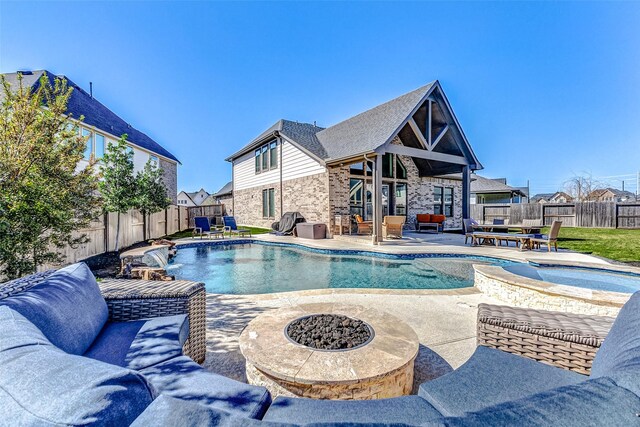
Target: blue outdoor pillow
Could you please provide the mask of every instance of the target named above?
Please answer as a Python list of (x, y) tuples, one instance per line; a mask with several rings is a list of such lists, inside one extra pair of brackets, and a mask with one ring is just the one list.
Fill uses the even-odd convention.
[(78, 263), (58, 270), (44, 281), (20, 293), (0, 301), (0, 306), (7, 306), (20, 313), (35, 325), (47, 338), (52, 344), (66, 352), (77, 355), (83, 355), (98, 335), (108, 318), (108, 309), (105, 301), (101, 294), (95, 278), (85, 263)]
[(35, 425), (39, 426), (84, 425), (112, 426), (129, 425), (152, 403), (154, 396), (153, 390), (142, 375), (134, 371), (79, 356), (68, 354), (51, 344), (36, 326), (19, 313), (7, 307), (0, 306), (0, 425), (7, 421), (12, 425)]

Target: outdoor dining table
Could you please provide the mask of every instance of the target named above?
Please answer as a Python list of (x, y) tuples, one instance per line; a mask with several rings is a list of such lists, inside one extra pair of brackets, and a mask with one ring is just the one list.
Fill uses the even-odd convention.
[(472, 228), (477, 229), (487, 232), (503, 232), (507, 233), (511, 229), (519, 229), (521, 232), (521, 234), (538, 234), (544, 226), (542, 225), (534, 225), (512, 224), (474, 224)]

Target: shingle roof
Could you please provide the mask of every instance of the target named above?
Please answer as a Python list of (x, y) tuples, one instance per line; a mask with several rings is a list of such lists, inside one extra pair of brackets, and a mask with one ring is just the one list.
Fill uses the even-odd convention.
[(538, 193), (531, 198), (531, 201), (548, 200), (558, 193)]
[(252, 149), (275, 132), (279, 132), (305, 150), (322, 160), (334, 160), (373, 151), (388, 141), (433, 86), (435, 81), (424, 86), (325, 129), (314, 124), (304, 123), (281, 119), (240, 150), (226, 160), (232, 160)]
[(325, 149), (328, 159), (338, 159), (372, 151), (385, 143), (397, 131), (413, 110), (429, 91), (435, 82), (432, 82), (415, 90), (357, 115), (330, 127), (318, 133), (317, 138)]
[(472, 180), (471, 185), (470, 183), (472, 193), (490, 193), (513, 192), (521, 192), (521, 190), (517, 188), (504, 184), (501, 180), (495, 179), (491, 179), (478, 175), (474, 175), (475, 180)]
[[(84, 123), (111, 134), (117, 137), (127, 133), (129, 142), (147, 150), (178, 162), (180, 161), (171, 153), (147, 135), (131, 126), (108, 108), (87, 93), (71, 80), (65, 77), (69, 86), (74, 88), (67, 106), (68, 113), (72, 114), (75, 120), (84, 115)], [(23, 73), (23, 85), (32, 87), (34, 89), (38, 88), (40, 78), (45, 71), (52, 82), (56, 75), (46, 70), (39, 70), (27, 74)], [(12, 86), (16, 86), (18, 81), (18, 73), (8, 73), (3, 75)]]
[(215, 193), (214, 193), (210, 196), (217, 197), (218, 197), (232, 193), (233, 189), (233, 182), (231, 181), (227, 183), (222, 187), (222, 188)]

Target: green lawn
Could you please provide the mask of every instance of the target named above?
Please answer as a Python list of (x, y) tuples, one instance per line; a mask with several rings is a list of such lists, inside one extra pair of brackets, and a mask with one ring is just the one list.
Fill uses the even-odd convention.
[[(619, 261), (640, 263), (640, 230), (611, 229), (595, 228), (576, 228), (562, 227), (558, 238), (559, 247), (583, 253), (587, 253)], [(543, 232), (547, 234), (549, 230), (547, 227)]]
[[(173, 234), (166, 237), (171, 240), (174, 240), (184, 238), (188, 238), (193, 236), (192, 229), (188, 229)], [(271, 230), (263, 228), (246, 226), (239, 226), (238, 227), (243, 229), (247, 229), (251, 231), (252, 235), (264, 234), (270, 232)]]

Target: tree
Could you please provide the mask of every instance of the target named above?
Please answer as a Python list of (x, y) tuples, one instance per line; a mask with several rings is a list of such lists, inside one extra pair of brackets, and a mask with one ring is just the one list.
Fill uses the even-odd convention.
[(162, 178), (162, 170), (153, 162), (150, 159), (145, 165), (144, 169), (137, 174), (136, 179), (136, 194), (134, 207), (142, 212), (146, 224), (144, 232), (144, 237), (146, 241), (147, 235), (148, 219), (149, 215), (161, 211), (170, 205), (170, 201), (167, 195), (166, 188), (163, 183)]
[(599, 188), (603, 185), (596, 180), (595, 180), (591, 174), (587, 174), (579, 175), (577, 174), (565, 182), (565, 189), (568, 194), (573, 197), (575, 201), (580, 202), (589, 201), (592, 196), (593, 191)]
[(103, 210), (105, 213), (112, 212), (117, 212), (117, 217), (115, 247), (116, 252), (119, 248), (120, 220), (121, 213), (126, 212), (135, 206), (136, 194), (136, 181), (134, 176), (133, 153), (126, 143), (127, 135), (123, 134), (119, 140), (115, 143), (108, 142), (103, 158), (100, 169), (102, 179), (99, 186), (103, 201)]
[(86, 234), (79, 234), (75, 231), (86, 227), (98, 215), (100, 199), (97, 193), (97, 180), (91, 165), (81, 170), (76, 170), (85, 150), (86, 139), (80, 136), (78, 127), (67, 114), (67, 105), (73, 89), (68, 86), (65, 79), (56, 78), (52, 80), (44, 73), (37, 84), (32, 87), (24, 87), (21, 74), (14, 88), (2, 77), (2, 84), (0, 112), (0, 276), (10, 279), (33, 273), (41, 264), (62, 262), (65, 258), (58, 250), (68, 245), (74, 247), (88, 240)]

